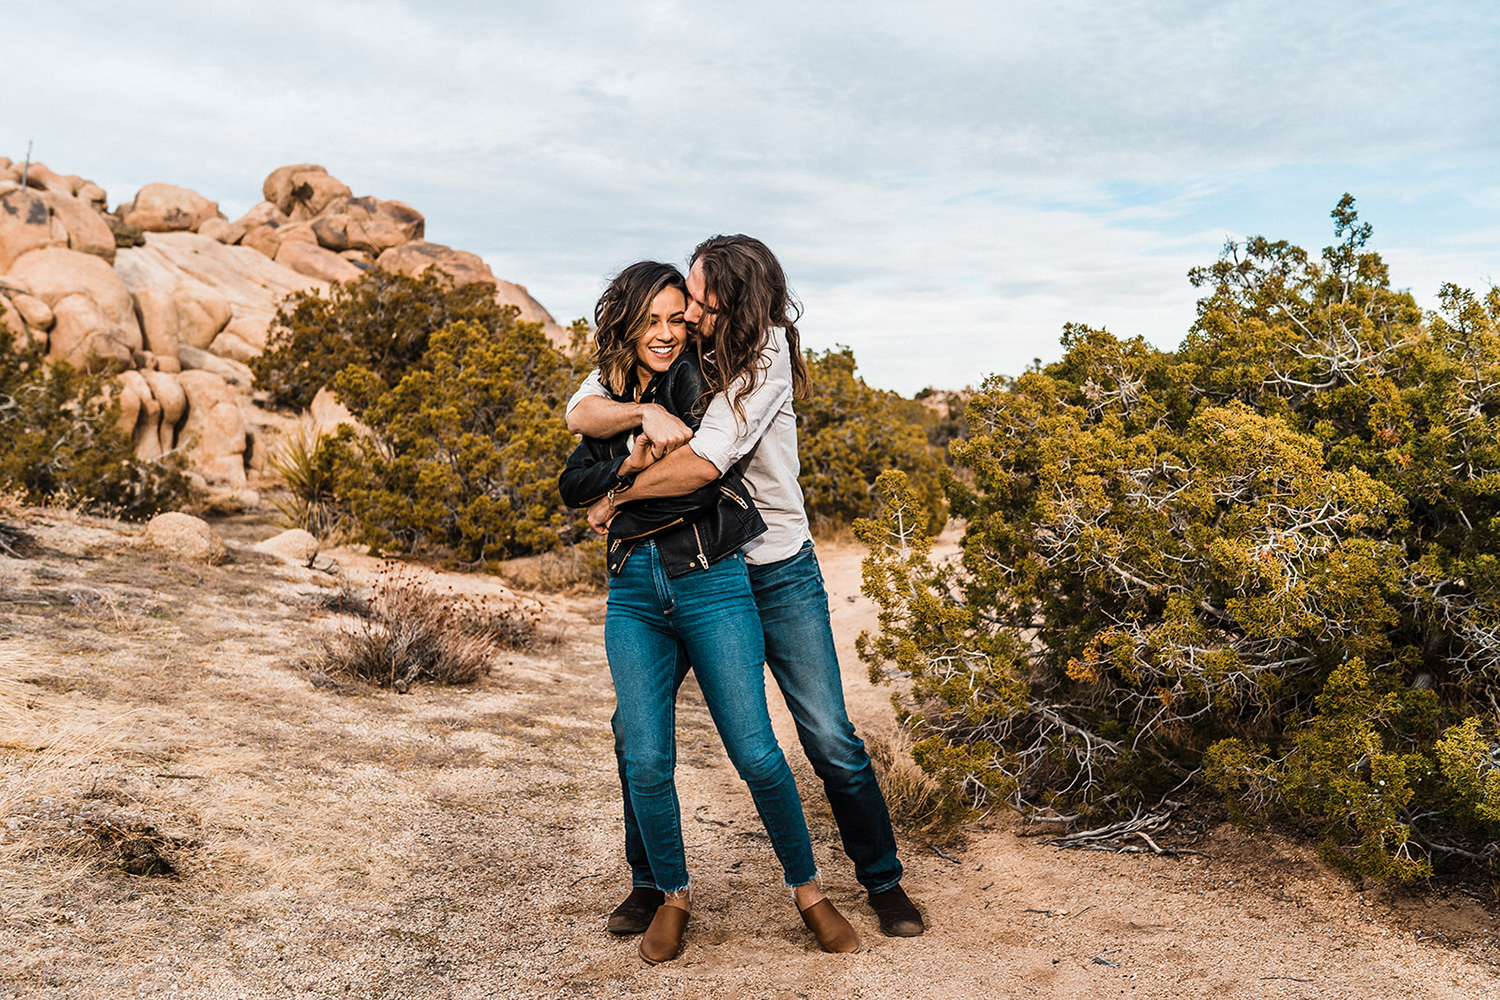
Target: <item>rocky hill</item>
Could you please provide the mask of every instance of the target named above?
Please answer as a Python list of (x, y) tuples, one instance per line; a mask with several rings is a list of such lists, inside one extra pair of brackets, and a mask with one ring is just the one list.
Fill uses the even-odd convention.
[(296, 418), (257, 405), (247, 362), (265, 349), (269, 326), (284, 295), (357, 279), (372, 267), (415, 276), (434, 266), (460, 284), (492, 284), (498, 302), (518, 307), (522, 319), (541, 322), (554, 343), (566, 343), (567, 333), (523, 286), (498, 279), (478, 255), (426, 240), (424, 215), (403, 202), (358, 196), (318, 164), (279, 166), (264, 180), (262, 201), (238, 220), (228, 221), (216, 203), (194, 191), (164, 183), (148, 183), (129, 201), (109, 210), (106, 192), (90, 180), (0, 158), (0, 316), (13, 331), (45, 344), (49, 357), (116, 374), (124, 423), (143, 459), (185, 448), (193, 473), (209, 486), (237, 491), (262, 472), (276, 435)]

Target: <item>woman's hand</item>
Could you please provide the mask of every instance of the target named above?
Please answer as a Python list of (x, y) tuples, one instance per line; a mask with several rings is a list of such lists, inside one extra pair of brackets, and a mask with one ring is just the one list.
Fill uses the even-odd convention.
[(595, 502), (587, 511), (588, 521), (597, 534), (607, 535), (609, 522), (613, 519), (615, 512), (612, 496), (607, 496)]
[(622, 464), (619, 471), (623, 475), (642, 472), (660, 458), (666, 452), (660, 452), (656, 444), (642, 431), (635, 436), (631, 453)]

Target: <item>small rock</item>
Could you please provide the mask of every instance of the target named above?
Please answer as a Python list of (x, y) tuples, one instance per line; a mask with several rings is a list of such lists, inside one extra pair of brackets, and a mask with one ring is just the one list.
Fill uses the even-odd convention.
[(298, 527), (283, 532), (253, 546), (256, 551), (272, 555), (287, 562), (309, 567), (319, 552), (319, 541), (309, 532)]
[(228, 554), (224, 543), (202, 519), (180, 512), (168, 512), (156, 516), (148, 524), (141, 543), (159, 550), (170, 556), (184, 560), (205, 562), (216, 565), (225, 561)]

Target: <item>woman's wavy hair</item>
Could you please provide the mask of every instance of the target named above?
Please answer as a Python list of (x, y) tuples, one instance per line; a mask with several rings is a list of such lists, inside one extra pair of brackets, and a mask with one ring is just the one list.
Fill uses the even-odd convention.
[(714, 317), (703, 347), (712, 352), (704, 358), (704, 374), (712, 390), (727, 393), (741, 379), (730, 400), (737, 414), (743, 416), (742, 401), (762, 379), (760, 356), (767, 330), (775, 326), (784, 330), (791, 357), (794, 398), (805, 398), (810, 383), (796, 323), (803, 310), (790, 293), (784, 271), (772, 251), (760, 240), (744, 235), (718, 235), (705, 240), (692, 253), (692, 264), (701, 265), (705, 286), (704, 310)]
[(633, 382), (632, 375), (637, 364), (636, 343), (649, 326), (651, 305), (656, 296), (666, 288), (674, 287), (682, 291), (686, 301), (686, 287), (683, 275), (675, 265), (651, 261), (642, 261), (628, 266), (612, 279), (595, 306), (594, 360), (602, 382), (609, 391), (621, 396), (630, 395)]

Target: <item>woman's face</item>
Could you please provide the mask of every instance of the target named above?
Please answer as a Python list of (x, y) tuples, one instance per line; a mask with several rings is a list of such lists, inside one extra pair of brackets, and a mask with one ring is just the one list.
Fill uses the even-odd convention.
[(686, 304), (682, 291), (674, 287), (667, 287), (658, 293), (651, 302), (649, 325), (638, 340), (636, 351), (643, 381), (648, 381), (651, 374), (666, 372), (682, 351), (687, 339), (687, 329), (684, 316)]

